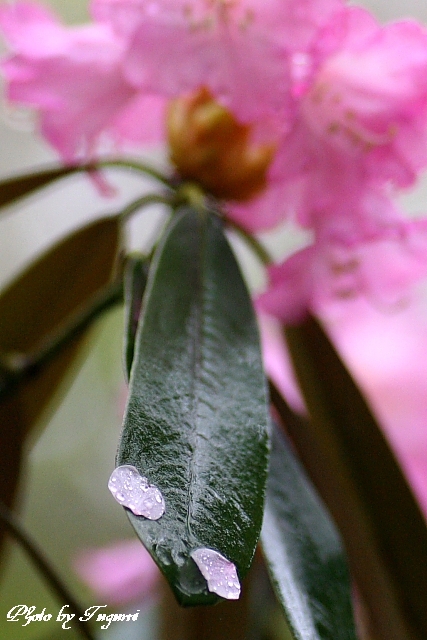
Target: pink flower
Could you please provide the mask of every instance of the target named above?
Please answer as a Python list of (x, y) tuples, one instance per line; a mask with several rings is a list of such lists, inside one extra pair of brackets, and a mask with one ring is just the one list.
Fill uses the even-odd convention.
[[(358, 7), (350, 7), (334, 15), (334, 19), (326, 23), (309, 55), (300, 56), (299, 79), (295, 84), (295, 117), (290, 130), (283, 135), (275, 161), (270, 170), (271, 189), (248, 208), (236, 207), (232, 213), (233, 218), (251, 231), (266, 228), (286, 217), (295, 219), (304, 227), (317, 228), (326, 224), (331, 215), (335, 224), (337, 216), (350, 218), (353, 211), (359, 214), (364, 209), (358, 204), (361, 194), (391, 185), (403, 188), (414, 183), (421, 169), (427, 165), (427, 32), (423, 27), (409, 20), (380, 26), (368, 12)], [(272, 202), (276, 213), (271, 213)]]
[(407, 303), (411, 298), (411, 287), (427, 274), (427, 221), (406, 221), (402, 218), (390, 218), (388, 223), (371, 234), (348, 235), (339, 233), (339, 226), (331, 233), (320, 235), (314, 243), (296, 252), (279, 265), (269, 267), (269, 285), (266, 291), (258, 297), (256, 303), (258, 309), (275, 317), (286, 323), (297, 323), (309, 312), (321, 315), (324, 308), (339, 305), (346, 299), (364, 298), (374, 307), (390, 311)]
[(318, 30), (341, 6), (341, 0), (306, 0), (302, 3), (290, 0), (190, 0), (92, 0), (92, 13), (97, 20), (104, 20), (130, 41), (124, 67), (126, 77), (134, 85), (168, 97), (175, 97), (205, 87), (242, 122), (254, 122), (267, 115), (280, 113), (283, 117), (287, 117), (291, 101), (290, 89), (291, 83), (290, 51), (309, 49)]
[(67, 161), (76, 156), (79, 151), (88, 154), (104, 131), (115, 140), (140, 143), (162, 139), (165, 101), (205, 86), (241, 122), (253, 124), (265, 137), (265, 128), (277, 135), (278, 130), (287, 127), (293, 107), (291, 87), (293, 80), (292, 52), (310, 50), (320, 28), (341, 8), (342, 0), (269, 0), (263, 3), (253, 0), (234, 2), (230, 0), (94, 0), (92, 4), (93, 24), (74, 28), (63, 27), (48, 11), (26, 2), (1, 8), (0, 24), (12, 49), (12, 56), (2, 64), (7, 83), (9, 100), (39, 109), (42, 133)]
[[(419, 299), (414, 299), (405, 308), (384, 312), (375, 308), (363, 299), (344, 300), (332, 307), (324, 307), (321, 318), (338, 350), (369, 401), (390, 444), (405, 473), (426, 518), (427, 518), (427, 363), (425, 356), (427, 345), (427, 327), (425, 310)], [(267, 371), (295, 411), (304, 412), (303, 403), (294, 378), (280, 327), (277, 321), (263, 317), (261, 321), (264, 360)]]
[[(132, 138), (147, 138), (147, 132), (144, 128), (147, 111), (152, 108), (153, 99), (149, 95), (142, 100), (136, 91), (121, 75), (121, 62), (126, 45), (108, 25), (99, 23), (80, 27), (63, 27), (50, 12), (30, 3), (20, 3), (0, 8), (0, 25), (14, 53), (2, 63), (2, 69), (7, 81), (7, 96), (10, 101), (38, 109), (40, 113), (40, 125), (42, 134), (60, 153), (66, 161), (72, 161), (80, 153), (89, 155), (102, 132), (107, 129), (114, 138), (128, 137), (129, 121), (132, 127)], [(155, 131), (159, 128), (156, 122)]]
[(300, 91), (299, 111), (291, 130), (283, 139), (270, 174), (272, 188), (246, 209), (241, 206), (233, 208), (232, 217), (252, 230), (261, 229), (266, 221), (279, 222), (280, 208), (275, 206), (276, 217), (269, 212), (263, 217), (264, 204), (281, 200), (289, 216), (314, 233), (314, 244), (287, 259), (284, 264), (270, 268), (270, 286), (258, 302), (260, 308), (290, 323), (298, 320), (309, 310), (316, 313), (324, 304), (347, 297), (364, 295), (375, 305), (390, 308), (404, 301), (408, 287), (427, 273), (427, 254), (425, 222), (406, 222), (390, 200), (391, 184), (400, 187), (412, 183), (427, 160), (427, 33), (416, 23), (404, 21), (380, 27), (366, 11), (351, 6), (338, 15), (323, 31)]
[[(92, 0), (93, 24), (81, 27), (63, 28), (51, 14), (27, 2), (1, 8), (0, 23), (13, 51), (3, 65), (10, 100), (39, 109), (42, 133), (67, 161), (90, 154), (105, 133), (118, 142), (142, 143), (164, 140), (165, 103), (172, 98), (205, 87), (232, 112), (234, 118), (251, 126), (250, 144), (273, 142), (278, 151), (268, 172), (267, 186), (261, 195), (246, 203), (227, 207), (230, 218), (252, 231), (273, 226), (288, 217), (314, 232), (316, 244), (272, 272), (274, 283), (264, 300), (269, 305), (280, 286), (284, 317), (298, 317), (304, 307), (316, 306), (316, 299), (329, 296), (328, 289), (370, 292), (374, 288), (366, 266), (380, 237), (398, 247), (393, 235), (402, 239), (406, 256), (409, 232), (392, 231), (403, 226), (394, 219), (388, 191), (391, 183), (398, 187), (411, 184), (427, 161), (427, 33), (417, 24), (404, 20), (381, 28), (367, 11), (354, 7), (346, 8), (341, 0), (240, 0)], [(283, 303), (287, 282), (289, 303)]]
[(101, 549), (81, 551), (77, 556), (74, 562), (75, 569), (80, 578), (87, 584), (99, 600), (113, 606), (139, 601), (140, 602), (156, 594), (157, 585), (160, 574), (154, 562), (139, 540), (122, 541)]
[[(320, 64), (311, 84), (303, 98), (301, 108), (306, 122), (312, 132), (336, 149), (355, 157), (369, 155), (368, 169), (377, 173), (372, 166), (378, 163), (402, 165), (413, 161), (403, 140), (411, 134), (411, 146), (418, 143), (421, 157), (416, 153), (415, 163), (425, 162), (425, 126), (421, 126), (426, 107), (427, 82), (425, 76), (427, 53), (427, 33), (419, 24), (409, 21), (397, 22), (381, 27), (369, 13), (361, 8), (352, 7), (340, 14), (340, 18), (333, 26), (337, 43)], [(393, 176), (400, 185), (412, 180), (404, 166), (398, 167), (386, 166), (385, 177)], [(423, 134), (421, 141), (415, 139), (414, 134), (417, 130)], [(332, 39), (329, 32), (324, 39)]]

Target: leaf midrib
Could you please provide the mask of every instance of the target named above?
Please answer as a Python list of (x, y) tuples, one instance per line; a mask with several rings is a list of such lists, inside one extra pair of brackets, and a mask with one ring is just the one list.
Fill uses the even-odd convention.
[(205, 294), (206, 286), (204, 285), (205, 277), (205, 266), (207, 235), (206, 231), (207, 217), (200, 217), (200, 229), (201, 238), (198, 262), (200, 266), (197, 270), (196, 289), (197, 287), (197, 302), (194, 313), (196, 330), (194, 338), (193, 365), (193, 370), (194, 374), (191, 379), (191, 391), (193, 398), (192, 425), (191, 446), (193, 454), (190, 459), (189, 466), (189, 480), (186, 522), (189, 540), (197, 538), (192, 531), (191, 523), (193, 515), (193, 510), (196, 499), (194, 495), (195, 482), (194, 484), (195, 470), (197, 466), (196, 459), (199, 455), (200, 449), (198, 445), (201, 435), (198, 428), (199, 424), (199, 413), (200, 399), (199, 386), (202, 375), (203, 367), (203, 354), (204, 334), (206, 297)]

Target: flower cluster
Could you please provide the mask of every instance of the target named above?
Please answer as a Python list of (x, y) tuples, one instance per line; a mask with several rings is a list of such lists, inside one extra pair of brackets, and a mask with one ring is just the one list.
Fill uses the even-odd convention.
[[(426, 262), (425, 221), (407, 221), (392, 201), (397, 189), (413, 185), (420, 171), (426, 166), (427, 135), (426, 31), (413, 21), (397, 22), (381, 27), (366, 10), (349, 6), (325, 27), (317, 44), (317, 55), (305, 62), (305, 77), (299, 92), (298, 109), (289, 132), (284, 136), (272, 172), (276, 185), (272, 187), (267, 206), (271, 208), (273, 191), (276, 203), (273, 208), (277, 213), (281, 202), (298, 223), (312, 232), (315, 242), (270, 270), (271, 286), (259, 301), (260, 307), (286, 321), (298, 320), (308, 308), (320, 312), (325, 303), (361, 294), (384, 306), (394, 305), (401, 300), (411, 282), (425, 274)], [(259, 229), (259, 212), (253, 211), (252, 228)]]
[[(317, 310), (328, 300), (363, 294), (388, 304), (397, 301), (407, 285), (427, 271), (425, 225), (407, 221), (393, 203), (394, 190), (412, 185), (427, 162), (427, 31), (409, 19), (381, 27), (367, 11), (338, 0), (101, 0), (91, 0), (92, 23), (79, 27), (64, 27), (51, 13), (33, 3), (21, 2), (0, 8), (0, 26), (12, 52), (2, 63), (9, 101), (34, 108), (39, 112), (41, 133), (68, 163), (94, 154), (105, 135), (117, 144), (162, 142), (168, 137), (167, 114), (171, 101), (197, 101), (200, 95), (211, 97), (213, 108), (196, 115), (200, 134), (208, 117), (208, 133), (217, 135), (222, 126), (222, 148), (204, 152), (199, 178), (216, 195), (228, 199), (228, 216), (250, 232), (264, 230), (290, 219), (312, 232), (313, 243), (270, 271), (270, 287), (259, 300), (260, 307), (288, 322), (299, 318), (308, 309)], [(216, 176), (214, 168), (233, 129), (233, 152)], [(241, 174), (230, 184), (220, 184), (225, 174), (233, 174), (233, 168)], [(194, 178), (194, 163), (189, 151), (186, 155)], [(247, 163), (249, 174), (245, 182), (244, 169)]]

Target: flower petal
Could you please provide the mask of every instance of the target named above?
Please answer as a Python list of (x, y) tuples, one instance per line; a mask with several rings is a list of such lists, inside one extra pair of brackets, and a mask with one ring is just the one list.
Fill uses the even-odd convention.
[(100, 600), (110, 605), (119, 605), (142, 600), (155, 594), (159, 573), (157, 567), (148, 553), (138, 540), (122, 541), (100, 549), (81, 551), (76, 557), (74, 563), (75, 570), (80, 577)]

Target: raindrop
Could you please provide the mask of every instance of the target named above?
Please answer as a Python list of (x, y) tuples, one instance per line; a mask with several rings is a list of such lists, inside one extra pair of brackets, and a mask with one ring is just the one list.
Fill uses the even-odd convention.
[(191, 551), (190, 555), (198, 567), (203, 576), (206, 580), (209, 591), (213, 592), (226, 599), (235, 600), (239, 598), (241, 589), (235, 565), (215, 550), (204, 548)]
[(149, 484), (147, 478), (141, 476), (136, 468), (130, 465), (123, 465), (116, 468), (111, 475), (109, 480), (108, 487), (114, 498), (123, 506), (128, 508), (136, 515), (140, 515), (150, 520), (157, 520), (164, 514), (165, 508), (164, 499), (159, 489), (155, 486)]

